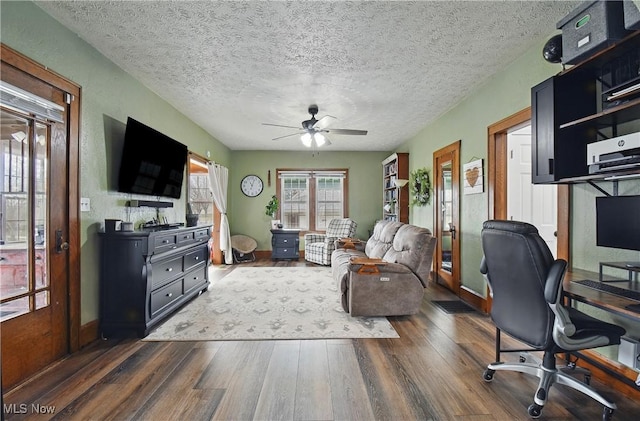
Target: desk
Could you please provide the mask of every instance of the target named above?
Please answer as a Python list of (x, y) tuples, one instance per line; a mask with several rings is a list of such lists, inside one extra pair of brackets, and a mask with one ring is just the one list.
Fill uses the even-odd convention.
[[(597, 279), (598, 273), (574, 269), (570, 272), (566, 273), (563, 285), (565, 295), (570, 301), (575, 300), (620, 316), (627, 318), (636, 322), (640, 322), (640, 313), (634, 312), (624, 307), (630, 304), (636, 304), (639, 302), (624, 297), (611, 294), (591, 288), (572, 282), (585, 279), (589, 279), (593, 280)], [(615, 360), (610, 360), (604, 356), (601, 357), (593, 351), (588, 350), (574, 353), (588, 363), (605, 373), (619, 380), (637, 393), (640, 389), (635, 383), (638, 373), (633, 369), (622, 364)], [(636, 283), (631, 284), (625, 280), (620, 280), (618, 286), (625, 288), (636, 286)]]
[[(630, 304), (638, 304), (638, 302), (627, 298), (591, 288), (572, 282), (585, 279), (597, 279), (597, 273), (575, 269), (565, 275), (563, 287), (565, 295), (570, 299), (585, 303), (604, 310), (616, 314), (629, 318), (640, 323), (640, 313), (629, 310), (624, 307)], [(628, 281), (620, 280), (619, 283), (622, 288), (629, 287)]]

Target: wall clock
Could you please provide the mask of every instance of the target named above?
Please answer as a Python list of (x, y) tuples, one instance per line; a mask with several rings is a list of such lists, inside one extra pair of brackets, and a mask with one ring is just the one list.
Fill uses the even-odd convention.
[(241, 185), (241, 189), (244, 194), (249, 197), (256, 197), (262, 192), (263, 188), (263, 183), (260, 177), (256, 175), (246, 175), (242, 180)]

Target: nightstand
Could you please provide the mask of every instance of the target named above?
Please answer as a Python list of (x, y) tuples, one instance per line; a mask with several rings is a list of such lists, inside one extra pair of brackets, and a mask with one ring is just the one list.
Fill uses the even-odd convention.
[(271, 229), (272, 237), (272, 260), (281, 259), (292, 259), (299, 260), (299, 237), (300, 231), (292, 229)]

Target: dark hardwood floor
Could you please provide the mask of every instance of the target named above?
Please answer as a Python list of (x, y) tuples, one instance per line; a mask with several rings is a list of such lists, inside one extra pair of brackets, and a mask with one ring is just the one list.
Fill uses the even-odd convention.
[[(488, 316), (478, 313), (447, 314), (432, 303), (433, 299), (455, 299), (448, 291), (436, 285), (429, 285), (420, 313), (414, 316), (388, 318), (400, 335), (398, 339), (308, 340), (208, 342), (144, 342), (134, 339), (98, 341), (54, 364), (40, 374), (4, 395), (4, 412), (7, 420), (367, 420), (525, 420), (538, 380), (524, 374), (497, 372), (492, 383), (485, 383), (482, 378), (484, 367), (494, 359), (494, 328)], [(597, 402), (563, 386), (555, 385), (541, 418), (545, 420), (601, 420), (602, 408)], [(591, 384), (618, 404), (614, 420), (640, 419), (640, 401), (618, 394), (594, 378)], [(252, 265), (305, 265), (303, 261), (273, 263), (265, 259)], [(235, 268), (231, 266), (213, 270), (213, 276), (224, 276)], [(507, 354), (503, 360), (517, 360), (517, 355)], [(517, 343), (506, 340), (505, 345)]]

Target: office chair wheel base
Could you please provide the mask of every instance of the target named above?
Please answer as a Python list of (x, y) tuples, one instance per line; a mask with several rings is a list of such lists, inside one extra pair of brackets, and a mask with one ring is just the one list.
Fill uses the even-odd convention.
[(604, 407), (602, 416), (602, 420), (605, 421), (611, 421), (613, 416), (614, 410), (610, 408), (606, 407)]
[(491, 382), (493, 379), (493, 375), (494, 377), (495, 370), (487, 369), (483, 372), (483, 378), (485, 382)]
[(528, 413), (530, 417), (536, 419), (540, 417), (541, 415), (543, 406), (533, 403), (528, 408)]

